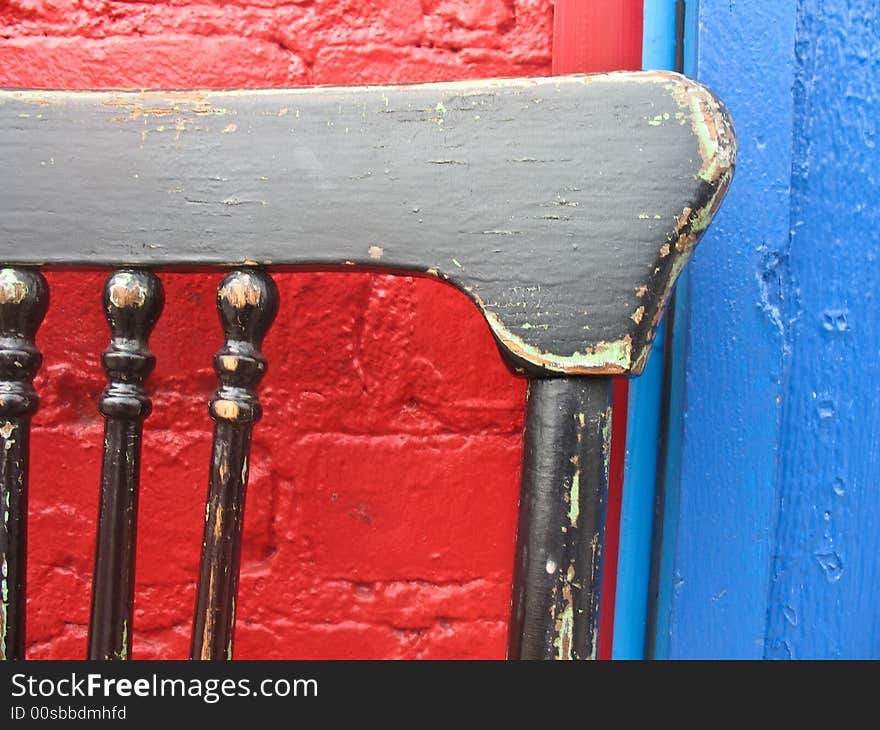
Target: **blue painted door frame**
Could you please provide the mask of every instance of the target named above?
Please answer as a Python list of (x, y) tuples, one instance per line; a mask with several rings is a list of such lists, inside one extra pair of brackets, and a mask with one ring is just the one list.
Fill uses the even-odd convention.
[(703, 0), (689, 5), (695, 35), (686, 72), (709, 85), (729, 105), (740, 141), (737, 171), (727, 199), (694, 256), (689, 277), (690, 312), (683, 353), (680, 443), (668, 455), (667, 473), (681, 476), (667, 484), (661, 555), (655, 555), (660, 575), (653, 654), (661, 658), (789, 658), (880, 657), (880, 250), (880, 139), (880, 10), (872, 0), (805, 0), (768, 3), (764, 0)]

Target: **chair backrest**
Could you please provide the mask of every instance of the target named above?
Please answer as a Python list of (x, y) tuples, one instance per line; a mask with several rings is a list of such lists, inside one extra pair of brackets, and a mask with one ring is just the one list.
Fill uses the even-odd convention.
[(5, 658), (23, 657), (28, 449), (29, 422), (38, 405), (32, 381), (42, 359), (33, 341), (49, 302), (41, 267), (111, 269), (102, 295), (112, 338), (102, 360), (109, 380), (99, 404), (106, 426), (89, 640), (90, 658), (125, 658), (130, 655), (135, 542), (141, 433), (152, 404), (143, 385), (154, 363), (147, 339), (162, 310), (161, 271), (226, 268), (216, 299), (226, 342), (213, 361), (220, 384), (208, 410), (216, 424), (191, 651), (193, 658), (231, 658), (244, 500), (252, 429), (262, 414), (256, 388), (268, 365), (259, 348), (279, 306), (271, 271), (292, 268), (330, 269), (352, 266), (437, 277), (464, 291), (483, 314), (509, 366), (529, 381), (509, 657), (595, 657), (609, 450), (611, 377), (640, 374), (674, 282), (719, 205), (733, 174), (736, 138), (724, 107), (705, 87), (674, 73), (645, 72), (406, 86), (212, 92), (57, 92), (10, 90), (0, 92), (0, 159), (7, 176), (0, 207), (0, 409), (3, 595), (0, 650)]

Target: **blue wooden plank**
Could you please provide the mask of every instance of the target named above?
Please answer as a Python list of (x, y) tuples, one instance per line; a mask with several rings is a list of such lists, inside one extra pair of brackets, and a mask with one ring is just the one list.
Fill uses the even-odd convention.
[[(644, 657), (645, 638), (648, 604), (648, 589), (654, 516), (655, 482), (657, 467), (665, 324), (660, 323), (652, 355), (642, 376), (630, 382), (624, 479), (621, 510), (615, 618), (612, 655), (614, 659), (640, 659)], [(675, 55), (675, 0), (644, 0), (642, 62), (643, 69), (673, 69)]]
[(782, 387), (786, 363), (788, 303), (785, 299), (789, 237), (791, 157), (796, 3), (766, 3), (759, 0), (704, 0), (699, 4), (696, 43), (691, 45), (697, 69), (685, 68), (713, 88), (731, 109), (739, 139), (739, 161), (733, 185), (709, 232), (696, 251), (690, 274), (690, 324), (687, 337), (680, 491), (675, 497), (666, 524), (678, 524), (676, 533), (663, 536), (672, 561), (666, 567), (665, 606), (661, 595), (655, 655), (659, 657), (710, 657), (757, 658), (763, 655), (775, 498)]
[(880, 323), (877, 306), (880, 301), (880, 81), (880, 60), (876, 51), (880, 30), (880, 14), (875, 0), (800, 1), (797, 34), (796, 118), (792, 188), (791, 247), (784, 262), (789, 322), (783, 322), (790, 359), (784, 402), (777, 502), (779, 512), (774, 539), (765, 656), (772, 657), (819, 658), (877, 658), (880, 654), (880, 491)]
[(654, 517), (655, 483), (657, 468), (661, 391), (663, 379), (663, 353), (666, 325), (661, 322), (654, 345), (654, 355), (649, 361), (642, 375), (630, 382), (626, 443), (625, 469), (621, 511), (614, 633), (612, 655), (613, 659), (642, 659), (644, 655), (648, 602), (648, 590)]
[(673, 70), (675, 59), (675, 12), (676, 0), (643, 0), (643, 32), (642, 55), (642, 68), (656, 70)]

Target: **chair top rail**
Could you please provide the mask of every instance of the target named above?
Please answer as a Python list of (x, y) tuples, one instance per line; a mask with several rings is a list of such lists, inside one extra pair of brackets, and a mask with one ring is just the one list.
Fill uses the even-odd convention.
[(438, 277), (465, 292), (480, 308), (501, 348), (515, 366), (533, 375), (640, 373), (672, 285), (724, 196), (735, 167), (735, 133), (725, 107), (703, 85), (670, 72), (624, 72), (596, 75), (386, 86), (244, 91), (122, 92), (0, 91), (0, 164), (5, 173), (0, 204), (0, 261), (9, 266), (189, 268), (207, 266), (262, 265), (270, 268), (363, 266)]

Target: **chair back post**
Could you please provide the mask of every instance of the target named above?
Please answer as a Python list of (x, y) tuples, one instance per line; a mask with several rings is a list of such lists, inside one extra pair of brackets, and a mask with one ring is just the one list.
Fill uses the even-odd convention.
[(599, 608), (607, 502), (611, 431), (612, 377), (533, 378), (528, 385), (521, 476), (521, 490), (507, 658), (516, 659), (596, 659), (598, 648)]

